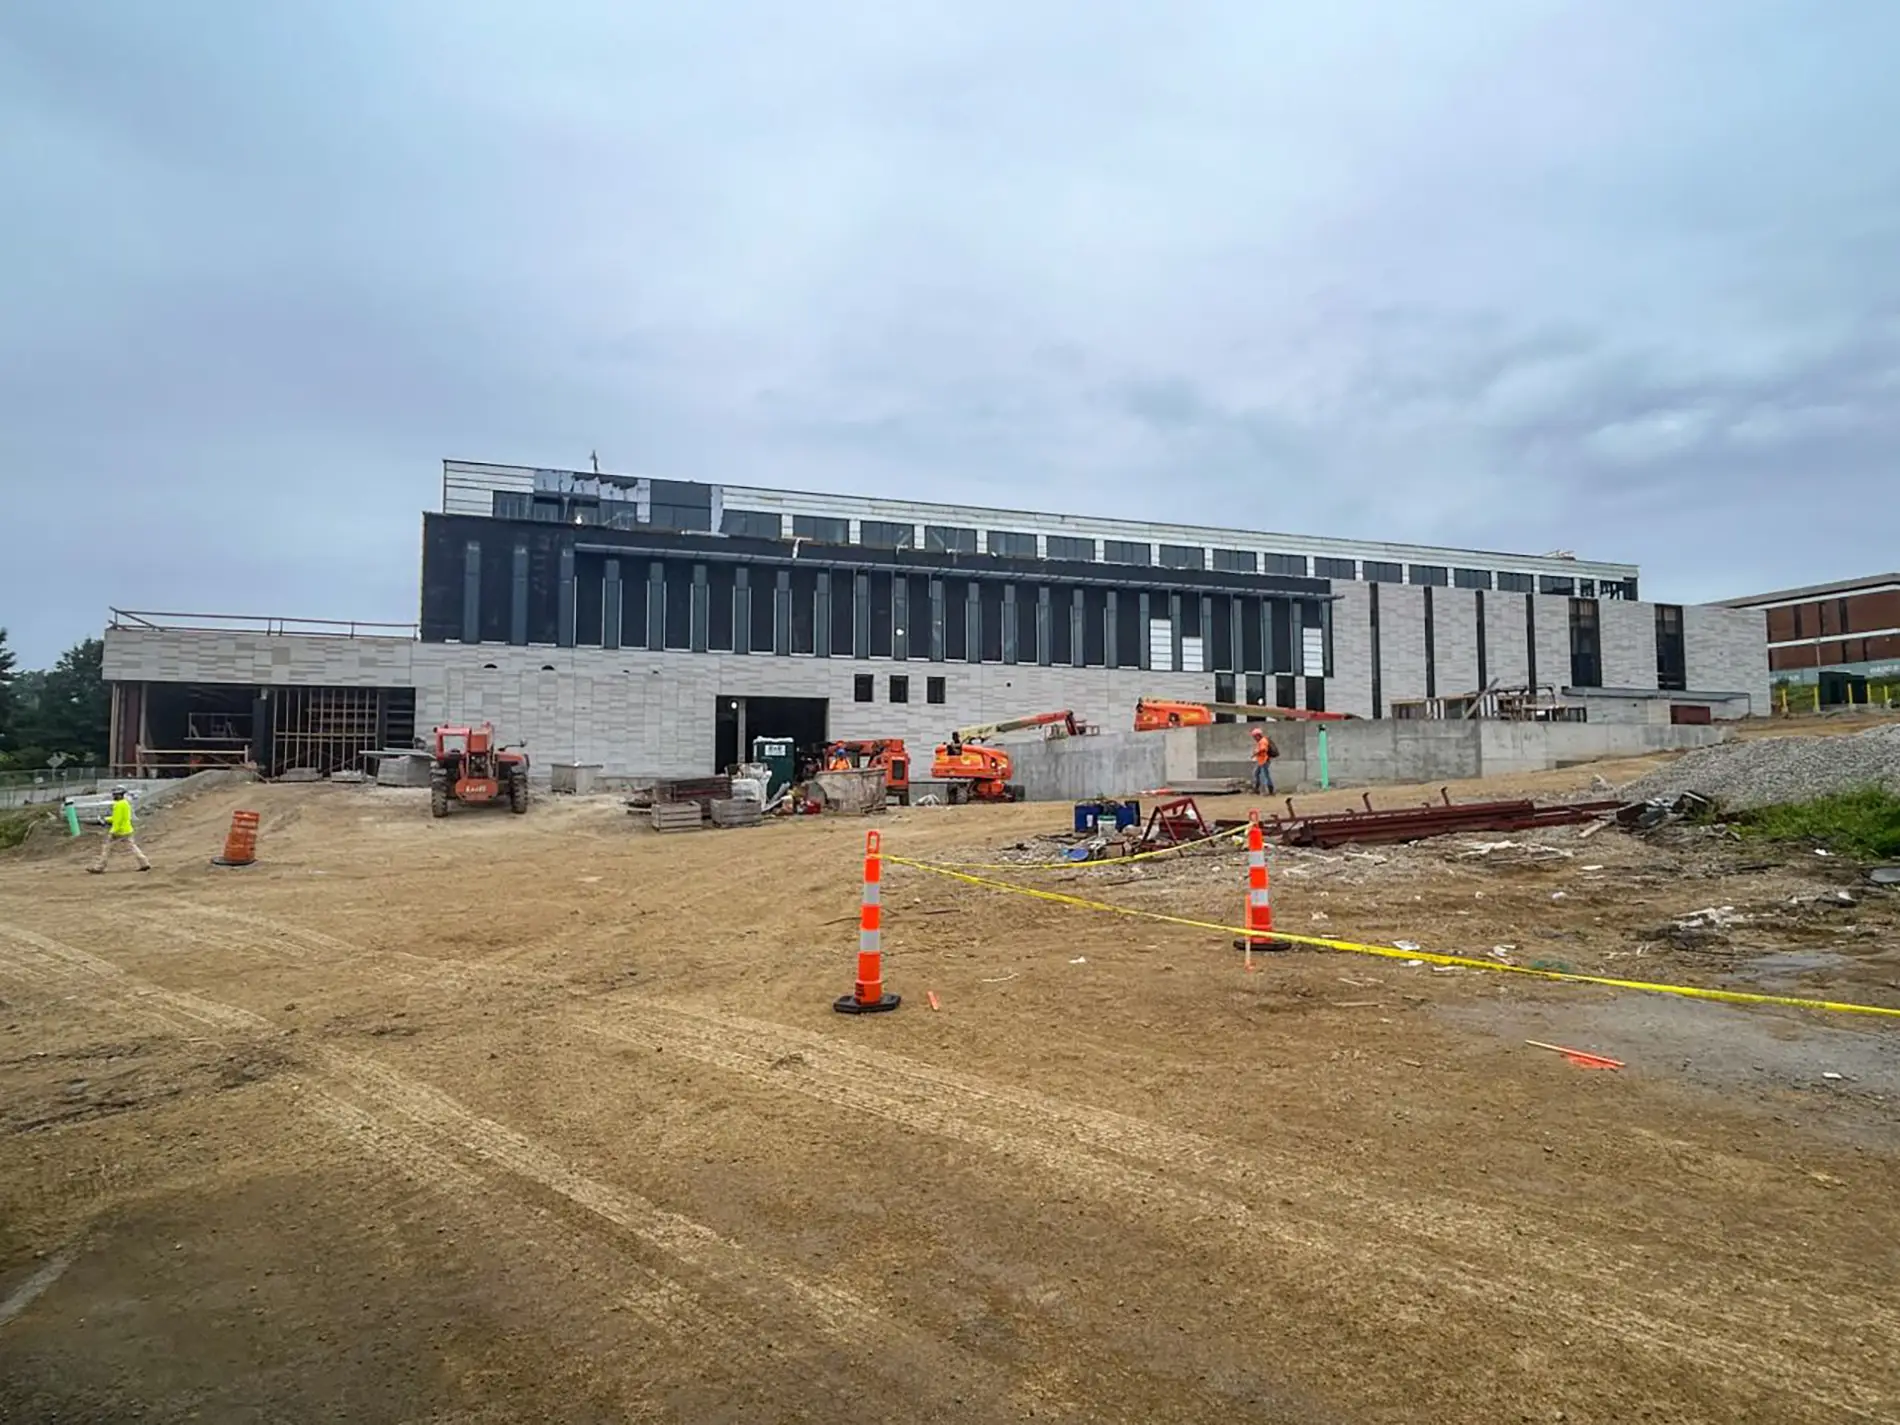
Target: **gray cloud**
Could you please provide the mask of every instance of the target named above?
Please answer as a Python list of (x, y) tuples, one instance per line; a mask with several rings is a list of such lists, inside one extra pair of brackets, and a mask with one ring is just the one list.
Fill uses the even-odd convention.
[(488, 0), (337, 4), (21, 0), (0, 12), (0, 464), (6, 486), (0, 613), (31, 663), (98, 626), (106, 603), (401, 619), (415, 608), (416, 513), (436, 496), (440, 456), (581, 463), (681, 476), (1635, 559), (1652, 594), (1693, 599), (1892, 566), (1900, 354), (1900, 105), (1884, 72), (1900, 38), (1893, 7), (1472, 0), (1457, 7), (941, 3), (565, 7), (557, 18)]

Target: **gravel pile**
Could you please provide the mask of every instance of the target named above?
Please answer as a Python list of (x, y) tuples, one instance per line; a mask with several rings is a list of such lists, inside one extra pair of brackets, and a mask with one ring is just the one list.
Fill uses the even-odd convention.
[(1667, 767), (1624, 788), (1632, 798), (1669, 798), (1690, 790), (1713, 798), (1725, 807), (1738, 810), (1795, 801), (1876, 784), (1900, 791), (1900, 724), (1843, 736), (1776, 738), (1729, 742), (1691, 751)]

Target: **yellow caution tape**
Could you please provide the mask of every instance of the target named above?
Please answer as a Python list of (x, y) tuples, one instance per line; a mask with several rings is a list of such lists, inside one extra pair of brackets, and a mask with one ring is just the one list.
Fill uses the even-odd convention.
[[(1900, 1019), (1900, 1008), (1633, 980), (1511, 965), (1489, 960), (1288, 933), (1276, 929), (1271, 933), (1274, 941), (1397, 960), (1529, 976), (1539, 979), (1672, 995), (1689, 998), (1745, 1005), (1771, 1005)], [(1067, 894), (980, 877), (942, 865), (903, 857), (885, 856), (886, 861), (987, 889), (1012, 893), (1070, 907), (1183, 926), (1243, 939), (1252, 934), (1245, 928), (1116, 905)]]
[(1024, 871), (1060, 869), (1074, 870), (1111, 868), (1215, 845), (1245, 837), (1247, 830), (1245, 826), (1226, 832), (1219, 832), (1201, 839), (1126, 856), (1111, 857), (1098, 860), (999, 863), (953, 862), (915, 863), (933, 869)]

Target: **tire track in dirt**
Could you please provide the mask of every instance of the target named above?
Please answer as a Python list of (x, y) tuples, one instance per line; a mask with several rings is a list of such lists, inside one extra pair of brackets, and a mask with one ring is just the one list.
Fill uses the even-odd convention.
[[(687, 1271), (741, 1309), (715, 1305), (695, 1287), (617, 1253), (616, 1272), (585, 1262), (597, 1287), (682, 1345), (719, 1345), (722, 1363), (758, 1380), (799, 1378), (817, 1395), (835, 1391), (838, 1383), (814, 1357), (832, 1352), (885, 1379), (897, 1398), (916, 1393), (918, 1379), (887, 1360), (921, 1361), (932, 1392), (999, 1409), (1015, 1393), (999, 1368), (913, 1335), (854, 1294), (762, 1257), (705, 1225), (579, 1171), (554, 1151), (466, 1107), (448, 1094), (363, 1056), (328, 1047), (289, 1052), (304, 1072), (289, 1075), (307, 1112), (357, 1146), (498, 1219), (503, 1231), (525, 1237), (497, 1207), (495, 1177), (470, 1169), (443, 1149), (459, 1150), (510, 1179), (542, 1188)], [(36, 953), (9, 957), (23, 979), (47, 989), (79, 988), (81, 1006), (96, 1013), (146, 1007), (166, 1027), (186, 1036), (207, 1025), (247, 1037), (283, 1040), (282, 1030), (254, 1012), (152, 984), (99, 956), (15, 925), (0, 923), (0, 950), (9, 943)], [(1039, 1409), (1077, 1410), (1073, 1403), (1038, 1398)], [(599, 1229), (588, 1234), (591, 1259), (600, 1256)], [(798, 1323), (786, 1331), (774, 1328), (789, 1313)]]
[[(1238, 1157), (1214, 1139), (1106, 1110), (1099, 1110), (811, 1032), (695, 1006), (622, 1000), (611, 1014), (576, 996), (579, 1023), (605, 1037), (664, 1047), (780, 1091), (788, 1090), (1059, 1172), (1120, 1204), (1159, 1199), (1169, 1210), (1225, 1223), (1258, 1248), (1263, 1240), (1425, 1286), (1449, 1288), (1471, 1299), (1542, 1319), (1558, 1316), (1644, 1351), (1725, 1374), (1772, 1375), (1778, 1389), (1813, 1399), (1812, 1361), (1839, 1359), (1842, 1343), (1803, 1330), (1803, 1308), (1795, 1302), (1774, 1321), (1773, 1337), (1786, 1349), (1767, 1348), (1763, 1319), (1726, 1310), (1733, 1286), (1715, 1270), (1686, 1282), (1678, 1262), (1671, 1281), (1641, 1280), (1642, 1267), (1543, 1221), (1554, 1268), (1526, 1249), (1518, 1220), (1452, 1200), (1369, 1194), (1358, 1180), (1307, 1161), (1288, 1166), (1256, 1153)], [(264, 931), (275, 942), (303, 936), (333, 955), (355, 959), (402, 958), (462, 988), (502, 978), (466, 963), (371, 949), (258, 914), (189, 908)], [(1867, 1297), (1846, 1302), (1832, 1283), (1822, 1288), (1851, 1307), (1873, 1337), (1900, 1338), (1900, 1314)], [(1844, 1379), (1827, 1403), (1848, 1414), (1879, 1420), (1893, 1402)], [(505, 976), (571, 990), (559, 980), (516, 966)], [(1353, 1218), (1382, 1230), (1350, 1234), (1336, 1224), (1343, 1203)], [(808, 1073), (787, 1074), (772, 1065), (794, 1051), (806, 1060)], [(1276, 1198), (1272, 1212), (1254, 1212), (1238, 1194)], [(1212, 1192), (1178, 1180), (1185, 1175), (1219, 1186)], [(1616, 1304), (1640, 1291), (1642, 1307)], [(1299, 1220), (1286, 1211), (1296, 1202), (1306, 1209)]]
[[(1613, 1255), (1545, 1220), (1538, 1225), (1551, 1261), (1527, 1250), (1518, 1220), (1453, 1200), (1369, 1194), (1359, 1181), (1308, 1161), (1288, 1165), (1257, 1153), (1238, 1156), (1217, 1140), (778, 1024), (675, 1003), (621, 999), (608, 1011), (578, 996), (553, 1011), (604, 1037), (664, 1048), (760, 1083), (969, 1144), (1062, 1175), (1119, 1206), (1158, 1201), (1166, 1211), (1226, 1224), (1253, 1251), (1265, 1243), (1429, 1288), (1447, 1288), (1474, 1301), (1545, 1321), (1557, 1316), (1643, 1352), (1724, 1375), (1773, 1381), (1772, 1388), (1813, 1400), (1812, 1362), (1839, 1359), (1843, 1343), (1806, 1332), (1800, 1302), (1775, 1318), (1771, 1336), (1786, 1349), (1768, 1348), (1763, 1319), (1726, 1310), (1734, 1286), (1715, 1270), (1686, 1282), (1678, 1262), (1671, 1281), (1642, 1280), (1642, 1263)], [(275, 944), (302, 935), (334, 957), (417, 961), (458, 988), (501, 979), (466, 963), (371, 949), (257, 914), (190, 907), (265, 932)], [(1893, 1402), (1843, 1378), (1824, 1402), (1847, 1415), (1881, 1420)], [(1868, 1298), (1846, 1301), (1832, 1282), (1823, 1287), (1879, 1335), (1900, 1336), (1900, 1314)], [(557, 979), (515, 966), (505, 977), (575, 992)], [(772, 1065), (794, 1051), (806, 1060), (806, 1073), (788, 1074)], [(1338, 1226), (1341, 1205), (1365, 1229), (1355, 1233)], [(1274, 1197), (1272, 1211), (1255, 1211), (1244, 1198)], [(1641, 1307), (1618, 1304), (1640, 1292)], [(256, 950), (248, 936), (232, 945)]]
[[(1354, 1180), (1304, 1162), (1290, 1172), (1256, 1155), (1238, 1161), (1212, 1139), (1108, 1111), (1092, 1109), (781, 1025), (677, 1004), (624, 1000), (583, 1015), (584, 1026), (605, 1037), (659, 1049), (733, 1072), (773, 1092), (794, 1092), (845, 1109), (954, 1139), (1058, 1174), (1118, 1205), (1149, 1204), (1229, 1225), (1252, 1250), (1295, 1248), (1350, 1263), (1354, 1273), (1391, 1274), (1423, 1285), (1446, 1286), (1488, 1306), (1545, 1319), (1559, 1315), (1639, 1349), (1756, 1381), (1769, 1374), (1776, 1388), (1862, 1418), (1883, 1420), (1892, 1403), (1850, 1379), (1836, 1379), (1829, 1394), (1816, 1393), (1816, 1362), (1839, 1359), (1841, 1342), (1800, 1331), (1797, 1302), (1776, 1323), (1774, 1346), (1763, 1338), (1761, 1318), (1737, 1316), (1700, 1291), (1644, 1285), (1647, 1309), (1609, 1307), (1606, 1297), (1629, 1294), (1635, 1264), (1593, 1252), (1567, 1238), (1556, 1245), (1563, 1272), (1541, 1271), (1508, 1221), (1435, 1200), (1424, 1206), (1367, 1194)], [(1259, 1212), (1226, 1191), (1206, 1191), (1163, 1177), (1185, 1170), (1229, 1189), (1276, 1200), (1272, 1212)], [(1874, 1338), (1895, 1339), (1878, 1328), (1894, 1314), (1875, 1300), (1846, 1302)], [(1374, 1229), (1354, 1238), (1335, 1224), (1342, 1214)], [(1295, 1202), (1308, 1208), (1305, 1222), (1290, 1221), (1286, 1209)], [(792, 1053), (804, 1061), (794, 1073), (779, 1068)]]

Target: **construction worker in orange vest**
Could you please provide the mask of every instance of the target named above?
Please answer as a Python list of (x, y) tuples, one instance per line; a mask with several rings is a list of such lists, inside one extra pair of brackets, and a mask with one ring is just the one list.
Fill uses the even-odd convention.
[(1271, 771), (1271, 762), (1277, 755), (1277, 747), (1263, 729), (1257, 726), (1250, 731), (1253, 741), (1252, 755), (1254, 764), (1253, 784), (1255, 792), (1267, 795), (1275, 795)]
[(852, 763), (842, 744), (833, 746), (826, 770), (831, 771), (837, 771), (852, 770)]

